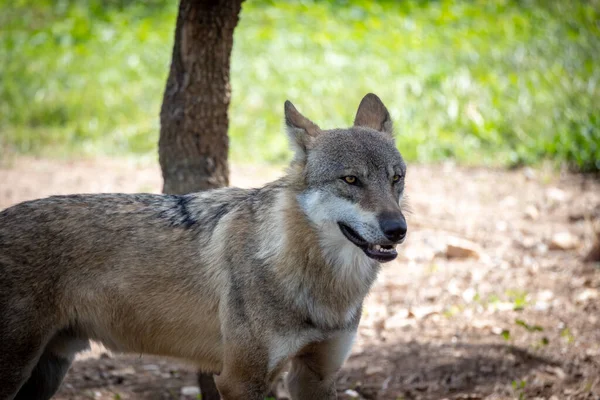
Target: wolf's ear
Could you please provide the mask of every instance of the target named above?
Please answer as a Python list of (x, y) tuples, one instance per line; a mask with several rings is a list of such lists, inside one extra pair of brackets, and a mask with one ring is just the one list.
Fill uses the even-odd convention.
[(299, 112), (289, 100), (286, 100), (284, 105), (286, 129), (291, 142), (297, 157), (303, 158), (306, 154), (311, 142), (321, 131), (319, 127)]
[(393, 128), (391, 118), (389, 112), (378, 96), (372, 93), (368, 93), (362, 100), (359, 106), (354, 122), (354, 126), (361, 126), (369, 128), (392, 135)]

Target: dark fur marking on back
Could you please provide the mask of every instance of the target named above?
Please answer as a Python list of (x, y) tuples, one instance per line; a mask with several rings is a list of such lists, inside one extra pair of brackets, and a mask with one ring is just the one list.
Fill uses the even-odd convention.
[(192, 228), (198, 222), (190, 211), (188, 205), (192, 198), (186, 195), (172, 195), (168, 197), (172, 202), (169, 208), (165, 209), (158, 213), (158, 216), (169, 221), (170, 226), (188, 229)]
[(180, 196), (177, 203), (181, 216), (181, 224), (184, 228), (189, 229), (198, 222), (194, 218), (190, 213), (188, 209), (188, 205), (190, 198), (186, 196)]

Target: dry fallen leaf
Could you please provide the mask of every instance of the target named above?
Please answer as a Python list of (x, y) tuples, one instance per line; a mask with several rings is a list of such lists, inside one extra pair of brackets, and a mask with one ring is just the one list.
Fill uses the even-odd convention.
[(594, 243), (592, 247), (585, 258), (584, 261), (589, 262), (600, 262), (600, 238), (596, 235)]
[(447, 258), (480, 258), (482, 252), (480, 246), (475, 243), (465, 239), (454, 237), (449, 237), (447, 242), (446, 253)]

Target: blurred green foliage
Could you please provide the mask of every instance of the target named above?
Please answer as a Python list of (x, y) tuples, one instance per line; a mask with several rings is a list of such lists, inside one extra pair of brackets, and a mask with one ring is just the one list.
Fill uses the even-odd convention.
[[(376, 92), (388, 106), (394, 119), (398, 145), (406, 159), (427, 162), (453, 158), (463, 163), (514, 166), (550, 159), (583, 170), (600, 170), (600, 0), (466, 0), (460, 1), (278, 0), (246, 0), (236, 33), (232, 58), (231, 155), (233, 160), (281, 162), (289, 157), (285, 135), (281, 134), (283, 102), (289, 97), (304, 114), (326, 128), (350, 125), (361, 97), (368, 92)], [(55, 156), (90, 155), (155, 154), (159, 128), (158, 114), (170, 61), (177, 7), (176, 0), (0, 0), (0, 155), (7, 152), (38, 153)]]

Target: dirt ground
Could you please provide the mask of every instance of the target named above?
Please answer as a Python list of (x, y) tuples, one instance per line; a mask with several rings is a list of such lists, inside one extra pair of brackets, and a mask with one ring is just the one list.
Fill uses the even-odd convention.
[[(600, 399), (600, 265), (581, 261), (592, 244), (594, 221), (600, 220), (600, 182), (594, 178), (537, 170), (500, 171), (484, 169), (468, 169), (447, 164), (431, 166), (409, 166), (406, 191), (410, 199), (409, 235), (397, 261), (387, 264), (366, 303), (357, 343), (340, 376), (338, 386), (340, 399)], [(179, 362), (142, 355), (114, 355), (95, 345), (94, 350), (79, 357), (69, 373), (56, 399), (197, 399), (194, 369)], [(0, 169), (0, 209), (24, 200), (60, 193), (91, 192), (161, 192), (161, 175), (157, 166), (142, 165), (122, 160), (64, 162), (18, 158)], [(280, 175), (281, 170), (233, 165), (232, 185), (254, 186)]]

